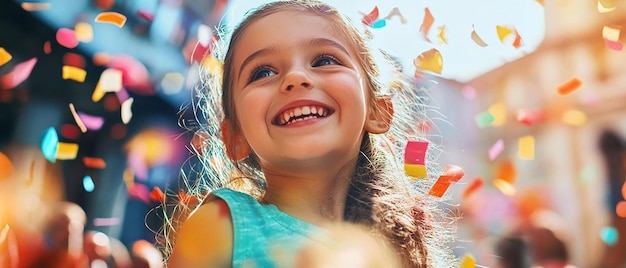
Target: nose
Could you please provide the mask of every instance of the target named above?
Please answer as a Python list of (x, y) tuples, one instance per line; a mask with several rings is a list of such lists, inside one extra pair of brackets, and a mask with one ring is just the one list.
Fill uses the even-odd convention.
[(306, 71), (298, 69), (294, 70), (291, 70), (286, 74), (282, 85), (281, 86), (281, 91), (288, 92), (298, 88), (308, 89), (312, 88), (312, 82)]

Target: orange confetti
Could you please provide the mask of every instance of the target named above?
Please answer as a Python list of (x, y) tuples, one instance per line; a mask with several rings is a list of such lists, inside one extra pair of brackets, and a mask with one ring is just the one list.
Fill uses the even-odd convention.
[(62, 77), (65, 81), (66, 80), (70, 79), (79, 82), (84, 82), (84, 81), (86, 77), (86, 71), (80, 68), (66, 65), (62, 67)]
[(87, 167), (89, 168), (102, 169), (106, 168), (106, 163), (102, 158), (88, 157), (83, 157), (83, 164)]
[(368, 25), (368, 26), (373, 24), (374, 22), (378, 20), (379, 15), (379, 11), (377, 6), (375, 6), (371, 12), (363, 17), (362, 22), (363, 24)]
[(56, 156), (55, 158), (59, 160), (71, 160), (76, 158), (78, 152), (79, 146), (78, 144), (70, 143), (58, 142), (58, 147), (57, 151)]
[(200, 201), (199, 200), (196, 196), (190, 195), (189, 195), (184, 191), (181, 190), (178, 194), (178, 197), (179, 201), (183, 203), (188, 205), (191, 204), (196, 204)]
[(467, 198), (479, 189), (484, 185), (484, 180), (480, 177), (476, 177), (465, 190), (463, 193), (463, 198)]
[(514, 164), (509, 160), (506, 160), (502, 162), (496, 167), (497, 169), (495, 175), (495, 179), (500, 179), (504, 181), (509, 183), (514, 184), (516, 180), (516, 176), (517, 176)]
[(626, 218), (626, 201), (619, 201), (616, 207), (616, 213), (619, 217), (624, 218)]
[(579, 88), (582, 84), (581, 80), (575, 77), (562, 84), (557, 87), (557, 92), (562, 95), (565, 95), (570, 93), (574, 91)]
[(4, 48), (0, 47), (0, 66), (4, 65), (12, 59), (12, 55), (7, 52)]
[(483, 40), (478, 34), (475, 29), (473, 25), (472, 24), (473, 31), (472, 29), (471, 35), (471, 39), (478, 45), (482, 47), (485, 47), (489, 45), (485, 42)]
[(152, 201), (161, 203), (165, 202), (166, 198), (165, 194), (162, 191), (159, 187), (155, 186), (152, 191), (151, 191), (149, 196)]
[(510, 196), (511, 196), (515, 195), (516, 191), (516, 190), (513, 184), (501, 179), (496, 179), (493, 181), (493, 185), (505, 195)]
[(513, 43), (513, 47), (516, 48), (520, 48), (522, 45), (522, 41), (521, 37), (517, 31), (515, 31), (515, 38)]
[(14, 169), (13, 166), (12, 162), (10, 160), (6, 155), (1, 152), (0, 153), (0, 182), (4, 179), (10, 178), (13, 174)]
[(122, 28), (127, 20), (126, 16), (116, 12), (102, 12), (96, 16), (95, 20), (96, 22), (113, 24), (120, 28)]
[(428, 38), (428, 33), (434, 22), (434, 18), (428, 7), (425, 8), (425, 13), (423, 21), (420, 27), (420, 31), (422, 34), (425, 40), (431, 42)]
[(416, 72), (423, 70), (431, 71), (437, 74), (441, 74), (443, 66), (443, 59), (440, 53), (437, 49), (433, 48), (424, 52), (414, 59), (414, 65), (417, 69)]
[(452, 165), (447, 165), (444, 174), (441, 175), (432, 187), (430, 191), (429, 190), (429, 195), (437, 197), (442, 197), (445, 193), (449, 187), (451, 183), (458, 182), (464, 175), (463, 169), (458, 166)]
[(32, 12), (33, 11), (37, 11), (46, 10), (50, 8), (52, 4), (48, 3), (44, 3), (28, 2), (23, 2), (21, 5), (21, 6), (24, 10)]

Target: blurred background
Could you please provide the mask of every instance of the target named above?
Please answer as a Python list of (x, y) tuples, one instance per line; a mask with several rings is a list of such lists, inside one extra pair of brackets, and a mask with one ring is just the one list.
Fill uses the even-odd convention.
[[(407, 77), (418, 77), (416, 84), (427, 89), (432, 110), (429, 122), (422, 122), (432, 142), (443, 146), (440, 163), (462, 166), (466, 175), (446, 191), (446, 210), (459, 219), (454, 250), (458, 257), (471, 256), (484, 267), (520, 267), (571, 264), (580, 267), (626, 267), (626, 248), (626, 191), (626, 115), (626, 59), (619, 28), (626, 23), (626, 5), (616, 1), (533, 0), (413, 1), (366, 1), (356, 4), (338, 1), (331, 2), (373, 34), (372, 44), (397, 59)], [(36, 1), (0, 0), (0, 254), (0, 266), (12, 262), (8, 256), (20, 251), (24, 262), (36, 263), (35, 255), (55, 245), (53, 222), (59, 214), (66, 215), (70, 222), (80, 222), (80, 244), (86, 253), (91, 264), (137, 267), (140, 259), (158, 255), (150, 247), (163, 220), (158, 208), (164, 189), (177, 193), (181, 179), (180, 171), (195, 166), (188, 147), (194, 135), (182, 127), (194, 117), (189, 109), (199, 66), (212, 63), (202, 60), (219, 22), (232, 26), (248, 9), (263, 1), (229, 0), (116, 0)], [(11, 247), (11, 240), (22, 241), (16, 249)], [(114, 253), (116, 248), (127, 250), (127, 255)]]

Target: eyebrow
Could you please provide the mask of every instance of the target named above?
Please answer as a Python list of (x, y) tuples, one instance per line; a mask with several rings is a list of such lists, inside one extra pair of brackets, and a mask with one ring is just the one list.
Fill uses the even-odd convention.
[[(338, 42), (327, 38), (313, 38), (302, 43), (306, 46), (314, 46), (312, 47), (321, 46), (329, 46), (334, 47), (340, 50), (345, 54), (350, 55), (350, 54), (346, 48)], [(238, 75), (238, 79), (240, 79), (244, 68), (253, 60), (257, 58), (279, 50), (275, 47), (271, 46), (256, 51), (244, 59), (240, 67)]]

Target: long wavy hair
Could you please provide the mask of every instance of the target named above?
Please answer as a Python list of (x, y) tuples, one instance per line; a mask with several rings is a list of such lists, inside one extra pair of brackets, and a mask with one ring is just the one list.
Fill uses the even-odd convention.
[[(359, 66), (367, 75), (370, 100), (374, 100), (376, 96), (387, 95), (394, 104), (393, 122), (387, 134), (365, 134), (361, 143), (360, 151), (346, 201), (344, 216), (346, 221), (366, 226), (375, 235), (384, 237), (398, 254), (406, 267), (452, 267), (454, 262), (449, 245), (451, 241), (451, 230), (444, 222), (448, 220), (437, 205), (437, 200), (427, 195), (427, 191), (442, 170), (435, 160), (441, 150), (437, 145), (431, 144), (427, 156), (428, 178), (416, 180), (406, 175), (403, 168), (403, 152), (408, 140), (426, 140), (418, 125), (427, 120), (426, 94), (414, 82), (404, 78), (398, 66), (393, 82), (386, 85), (381, 84), (377, 65), (368, 45), (369, 35), (359, 30), (335, 9), (325, 3), (310, 0), (276, 1), (263, 5), (247, 13), (244, 20), (232, 30), (218, 27), (220, 38), (214, 45), (208, 58), (224, 64), (222, 68), (201, 68), (201, 81), (192, 106), (197, 124), (193, 124), (196, 138), (193, 148), (199, 162), (197, 167), (183, 174), (180, 187), (187, 193), (185, 198), (194, 197), (197, 202), (180, 202), (166, 206), (165, 225), (158, 238), (167, 259), (174, 242), (176, 229), (201, 203), (212, 190), (227, 187), (246, 192), (258, 198), (264, 194), (265, 180), (254, 152), (244, 160), (233, 161), (227, 157), (224, 141), (220, 135), (220, 124), (225, 118), (233, 123), (233, 128), (238, 126), (231, 90), (233, 79), (232, 75), (233, 48), (247, 28), (257, 20), (274, 13), (287, 10), (313, 14), (326, 19), (345, 37), (357, 53)], [(387, 54), (381, 53), (390, 62), (394, 61)]]

